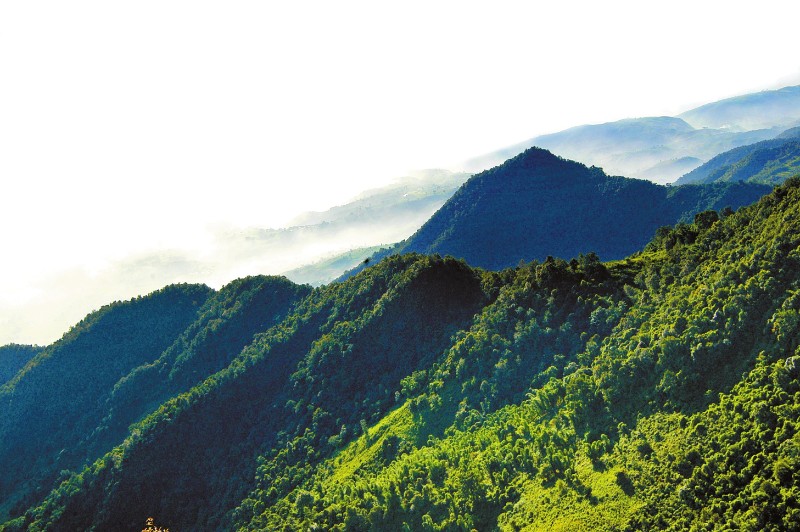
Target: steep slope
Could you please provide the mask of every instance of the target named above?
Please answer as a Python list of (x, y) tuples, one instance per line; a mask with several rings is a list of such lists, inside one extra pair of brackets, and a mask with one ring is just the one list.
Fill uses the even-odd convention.
[[(204, 287), (188, 287), (183, 290), (192, 298), (191, 311), (196, 313), (192, 323), (178, 322), (163, 330), (176, 306), (182, 304), (156, 294), (147, 299), (156, 299), (147, 310), (154, 315), (146, 319), (136, 318), (144, 311), (132, 309), (139, 301), (122, 304), (103, 310), (99, 314), (110, 313), (110, 317), (102, 317), (98, 326), (80, 327), (76, 337), (51, 347), (52, 354), (36, 362), (38, 372), (22, 375), (8, 392), (10, 409), (14, 409), (13, 415), (4, 418), (2, 428), (8, 445), (18, 440), (28, 441), (36, 435), (61, 450), (55, 462), (38, 464), (38, 486), (46, 486), (63, 470), (93, 462), (126, 436), (130, 425), (156, 409), (166, 400), (190, 388), (226, 366), (257, 333), (267, 329), (282, 320), (297, 301), (310, 293), (310, 287), (298, 286), (283, 278), (261, 276), (239, 279), (210, 295)], [(56, 369), (57, 360), (66, 360), (65, 351), (69, 351), (69, 371), (76, 371), (94, 362), (92, 384), (83, 391), (84, 399), (76, 399), (76, 391), (69, 385), (55, 388), (54, 379), (63, 379), (63, 369)], [(119, 360), (115, 369), (102, 359), (111, 348), (105, 344), (115, 337), (103, 320), (114, 324), (122, 338), (114, 348), (125, 354), (125, 361)], [(0, 462), (7, 473), (27, 462), (14, 454), (12, 447), (1, 447)], [(16, 396), (21, 395), (36, 398), (36, 407), (45, 412), (60, 412), (58, 420), (41, 414), (33, 416), (33, 405), (21, 404)], [(8, 473), (9, 489), (23, 480)], [(150, 318), (160, 320), (159, 326), (148, 328)], [(17, 489), (10, 498), (22, 497), (24, 493)], [(160, 337), (159, 344), (153, 344), (151, 339)], [(90, 315), (86, 322), (99, 319)], [(166, 339), (172, 344), (163, 349)], [(31, 475), (22, 468), (20, 474)], [(47, 452), (42, 446), (37, 453)], [(166, 291), (178, 292), (178, 287)], [(76, 416), (82, 416), (77, 426)]]
[(193, 321), (198, 310), (212, 292), (208, 287), (196, 285), (175, 285), (129, 302), (111, 304), (90, 315), (70, 330), (62, 339), (43, 350), (12, 379), (0, 388), (0, 462), (3, 472), (0, 482), (0, 508), (4, 514), (11, 502), (49, 488), (60, 470), (82, 466), (84, 458), (80, 443), (92, 434), (101, 416), (103, 397), (109, 394), (115, 382), (138, 365), (153, 360)]
[(646, 181), (607, 176), (599, 169), (562, 159), (545, 150), (533, 148), (495, 168), (474, 176), (416, 233), (398, 248), (398, 252), (408, 251), (447, 254), (462, 258), (474, 266), (497, 269), (515, 265), (521, 260), (543, 259), (547, 256), (572, 257), (593, 251), (605, 259), (620, 259), (642, 248), (660, 226), (674, 223), (709, 208), (738, 207), (752, 202), (768, 192), (770, 188), (750, 185), (678, 188), (663, 187)]
[(758, 183), (777, 184), (800, 172), (800, 140), (795, 136), (780, 136), (782, 137), (742, 147), (718, 155), (703, 165), (681, 177), (675, 184), (698, 183), (729, 182), (740, 181)]
[[(228, 511), (252, 488), (257, 453), (272, 449), (302, 449), (313, 443), (317, 450), (303, 455), (308, 459), (336, 448), (357, 434), (362, 421), (380, 416), (395, 404), (393, 392), (406, 372), (427, 366), (432, 358), (446, 347), (452, 334), (463, 326), (486, 300), (479, 277), (459, 261), (408, 256), (391, 260), (349, 281), (312, 292), (282, 324), (259, 335), (228, 367), (185, 394), (169, 401), (146, 419), (132, 427), (131, 435), (118, 447), (83, 472), (73, 476), (55, 492), (47, 505), (66, 505), (70, 508), (57, 514), (28, 513), (26, 526), (84, 529), (128, 529), (142, 523), (144, 513), (170, 516), (170, 526), (181, 529), (217, 529)], [(79, 497), (71, 486), (81, 485)]]
[(800, 369), (800, 178), (792, 178), (756, 204), (733, 212), (706, 211), (673, 228), (662, 228), (643, 251), (627, 259), (603, 265), (593, 253), (567, 261), (551, 258), (499, 272), (476, 271), (456, 259), (413, 255), (393, 256), (350, 279), (309, 292), (280, 323), (258, 334), (225, 368), (164, 404), (132, 428), (125, 440), (91, 465), (72, 472), (38, 504), (4, 525), (5, 530), (132, 530), (150, 515), (173, 529), (394, 530), (528, 528), (535, 530), (740, 528), (756, 530), (795, 530), (800, 509)]
[(226, 367), (256, 335), (281, 322), (299, 301), (310, 293), (311, 287), (297, 285), (282, 277), (256, 276), (237, 280), (223, 287), (210, 297), (198, 313), (197, 319), (156, 359), (134, 368), (115, 384), (106, 402), (106, 416), (93, 435), (94, 459), (126, 436), (128, 426), (158, 408), (163, 402), (189, 389)]
[(11, 344), (0, 347), (0, 387), (11, 379), (18, 372), (37, 354), (43, 349), (39, 346), (35, 346), (14, 344)]
[[(281, 472), (274, 461), (264, 464), (261, 485), (238, 509), (236, 525), (248, 529), (273, 528), (363, 530), (468, 530), (472, 529), (581, 530), (732, 529), (797, 531), (800, 512), (800, 406), (799, 298), (800, 282), (800, 179), (792, 180), (756, 205), (721, 219), (711, 211), (698, 216), (695, 223), (664, 231), (640, 256), (605, 266), (589, 260), (528, 265), (510, 274), (496, 301), (482, 312), (470, 330), (456, 336), (446, 358), (403, 382), (404, 403), (340, 453), (312, 470), (313, 475), (289, 489), (276, 484)], [(596, 298), (593, 312), (580, 311), (588, 296)], [(414, 436), (422, 427), (438, 427), (424, 439)], [(515, 371), (530, 371), (516, 383)], [(515, 383), (503, 390), (510, 376)]]

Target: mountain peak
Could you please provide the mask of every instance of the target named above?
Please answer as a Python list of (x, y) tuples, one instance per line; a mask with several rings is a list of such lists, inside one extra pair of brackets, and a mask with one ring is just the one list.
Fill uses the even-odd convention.
[(719, 209), (727, 205), (738, 207), (753, 202), (770, 189), (764, 186), (699, 188), (678, 194), (666, 187), (642, 180), (608, 176), (600, 169), (559, 157), (545, 149), (533, 147), (500, 165), (476, 175), (466, 182), (450, 200), (397, 251), (405, 252), (436, 253), (453, 255), (474, 265), (490, 269), (500, 269), (516, 265), (520, 261), (541, 260), (550, 255), (569, 258), (594, 251), (606, 260), (621, 258), (642, 248), (660, 226), (672, 224), (708, 208)]
[(584, 164), (558, 156), (546, 149), (534, 146), (498, 166), (485, 171), (477, 175), (483, 178), (493, 180), (495, 176), (500, 176), (500, 180), (504, 183), (518, 182), (522, 184), (526, 183), (568, 179), (573, 178), (596, 179), (603, 174), (601, 169), (593, 167), (589, 168)]

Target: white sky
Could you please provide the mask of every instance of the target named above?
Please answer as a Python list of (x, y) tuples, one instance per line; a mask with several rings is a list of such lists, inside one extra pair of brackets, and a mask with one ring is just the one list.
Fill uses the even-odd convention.
[[(324, 209), (415, 168), (446, 166), (541, 134), (576, 125), (637, 116), (675, 114), (700, 104), (738, 94), (800, 83), (796, 28), (800, 3), (794, 2), (528, 2), (386, 2), (144, 1), (8, 1), (0, 2), (0, 199), (0, 310), (42, 295), (41, 279), (72, 267), (98, 272), (110, 261), (158, 248), (177, 247), (201, 250), (208, 244), (204, 229), (213, 224), (278, 226), (302, 211)], [(0, 316), (0, 344), (6, 341)], [(17, 341), (53, 341), (32, 337)]]

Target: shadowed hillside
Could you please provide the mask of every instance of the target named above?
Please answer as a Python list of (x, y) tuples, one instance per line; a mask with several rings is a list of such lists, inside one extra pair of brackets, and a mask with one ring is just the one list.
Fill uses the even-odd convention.
[(647, 181), (608, 176), (600, 170), (558, 157), (545, 150), (533, 148), (499, 166), (472, 177), (417, 233), (397, 247), (397, 252), (409, 251), (446, 254), (465, 259), (470, 264), (492, 269), (514, 266), (521, 260), (542, 260), (547, 256), (571, 257), (592, 251), (606, 259), (619, 259), (641, 249), (660, 226), (691, 219), (695, 213), (708, 209), (736, 208), (753, 202), (770, 190), (767, 186), (722, 184), (711, 187), (674, 188), (657, 185)]

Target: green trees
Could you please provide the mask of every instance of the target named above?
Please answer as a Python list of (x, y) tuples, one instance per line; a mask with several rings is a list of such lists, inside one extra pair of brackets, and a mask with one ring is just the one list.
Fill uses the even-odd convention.
[(13, 379), (0, 388), (0, 460), (3, 472), (0, 482), (0, 500), (7, 504), (0, 505), (2, 512), (14, 511), (10, 501), (16, 501), (16, 511), (41, 498), (58, 478), (60, 471), (80, 467), (94, 459), (84, 446), (103, 419), (103, 399), (107, 397), (116, 381), (134, 367), (151, 360), (167, 347), (193, 319), (211, 291), (208, 287), (196, 285), (175, 285), (127, 303), (114, 303), (88, 316), (61, 339), (45, 349)]
[[(732, 213), (701, 212), (685, 223), (660, 230), (644, 250), (620, 261), (601, 262), (595, 254), (580, 255), (569, 261), (550, 257), (498, 272), (481, 271), (447, 256), (393, 255), (346, 281), (313, 290), (272, 279), (250, 279), (206, 297), (207, 303), (184, 316), (184, 323), (160, 352), (144, 357), (122, 381), (103, 376), (111, 388), (105, 427), (128, 406), (139, 413), (126, 435), (98, 457), (60, 473), (41, 495), (34, 494), (22, 503), (5, 529), (122, 529), (141, 526), (142, 515), (157, 515), (175, 529), (309, 530), (662, 529), (796, 530), (800, 511), (800, 317), (800, 179), (788, 181), (759, 203)], [(153, 405), (137, 411), (124, 390), (145, 387), (144, 374), (187, 386), (143, 392)], [(87, 343), (115, 338), (113, 329), (99, 328), (104, 335), (84, 338)]]
[(43, 349), (38, 346), (34, 346), (14, 344), (8, 344), (10, 345), (0, 346), (0, 387), (12, 379), (26, 364)]
[[(412, 425), (392, 424), (373, 460), (366, 442), (353, 442), (336, 457), (322, 463), (303, 485), (318, 495), (313, 513), (297, 514), (278, 501), (236, 522), (260, 527), (286, 521), (293, 527), (462, 530), (517, 526), (582, 528), (685, 529), (724, 525), (765, 529), (795, 529), (797, 481), (791, 471), (797, 456), (795, 408), (800, 372), (794, 364), (797, 332), (794, 310), (798, 282), (795, 245), (777, 246), (785, 237), (796, 242), (800, 188), (792, 182), (762, 203), (726, 218), (702, 212), (693, 223), (660, 232), (648, 251), (625, 261), (604, 265), (587, 256), (568, 264), (554, 260), (517, 268), (467, 330), (456, 334), (447, 353), (428, 370), (403, 378), (402, 396), (408, 400), (392, 415), (411, 414)], [(391, 452), (399, 440), (415, 442), (406, 453)]]

